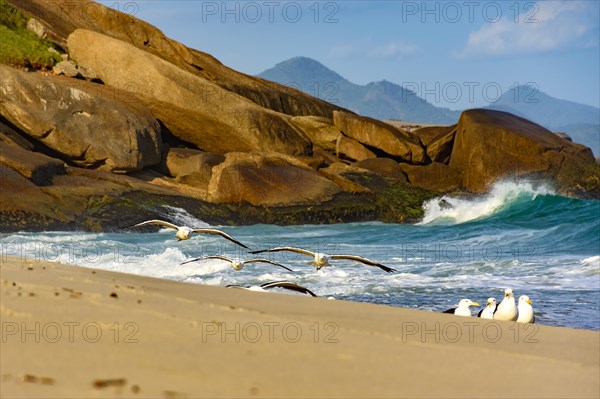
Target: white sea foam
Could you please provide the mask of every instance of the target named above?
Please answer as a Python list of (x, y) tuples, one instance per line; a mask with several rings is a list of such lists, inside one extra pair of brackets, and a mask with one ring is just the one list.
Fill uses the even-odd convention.
[(501, 181), (494, 184), (488, 195), (483, 197), (470, 199), (458, 198), (454, 198), (450, 196), (445, 196), (433, 199), (425, 203), (425, 215), (420, 224), (427, 224), (435, 222), (445, 222), (455, 224), (463, 223), (488, 216), (493, 214), (507, 205), (524, 195), (528, 195), (533, 199), (539, 195), (544, 195), (553, 194), (552, 190), (545, 186), (535, 186), (528, 182), (515, 182)]
[(168, 206), (161, 206), (165, 211), (164, 213), (166, 218), (168, 218), (168, 221), (180, 226), (188, 226), (194, 228), (203, 228), (210, 227), (210, 225), (192, 215), (183, 208)]
[(600, 268), (600, 255), (596, 255), (588, 258), (586, 258), (580, 261), (581, 264), (590, 264)]

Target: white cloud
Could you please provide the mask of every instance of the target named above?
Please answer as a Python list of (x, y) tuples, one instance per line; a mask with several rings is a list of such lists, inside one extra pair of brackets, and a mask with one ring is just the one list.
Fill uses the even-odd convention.
[(598, 22), (592, 15), (597, 12), (597, 6), (588, 2), (562, 0), (564, 1), (546, 1), (535, 3), (536, 8), (523, 10), (515, 23), (514, 15), (505, 16), (497, 22), (484, 24), (480, 29), (470, 34), (466, 46), (458, 55), (462, 58), (480, 55), (499, 55), (546, 52), (571, 47), (582, 47), (583, 43), (589, 45), (598, 41), (589, 38)]
[(379, 58), (388, 58), (408, 56), (416, 53), (418, 49), (418, 46), (409, 43), (399, 42), (390, 42), (384, 45), (374, 46), (371, 39), (353, 44), (343, 44), (335, 46), (329, 49), (328, 56), (331, 58), (346, 58), (360, 55)]
[(353, 45), (349, 44), (345, 44), (341, 45), (338, 45), (333, 47), (329, 50), (328, 55), (331, 58), (345, 58), (350, 56), (356, 53), (357, 49)]
[(390, 42), (388, 44), (374, 48), (370, 53), (371, 56), (383, 58), (400, 57), (414, 54), (419, 49), (416, 45), (408, 43), (402, 43)]

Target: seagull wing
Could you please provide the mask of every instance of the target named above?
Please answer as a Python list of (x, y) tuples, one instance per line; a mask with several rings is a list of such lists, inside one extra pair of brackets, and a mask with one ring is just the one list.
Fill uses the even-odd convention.
[(481, 316), (483, 312), (486, 308), (483, 308), (483, 309), (479, 311), (477, 317), (481, 317)]
[(131, 227), (137, 227), (147, 225), (149, 224), (160, 225), (177, 230), (179, 229), (179, 226), (177, 226), (171, 223), (165, 221), (159, 220), (150, 220), (135, 225)]
[(458, 308), (451, 308), (453, 309), (449, 309), (443, 312), (444, 313), (454, 314), (456, 309)]
[(318, 296), (308, 289), (295, 283), (287, 281), (277, 281), (275, 282), (270, 282), (262, 284), (260, 288), (267, 289), (279, 287), (306, 294), (308, 294), (314, 297)]
[(332, 254), (331, 259), (347, 259), (356, 261), (370, 266), (374, 266), (379, 268), (389, 273), (397, 271), (394, 269), (386, 266), (363, 257), (352, 255), (333, 255)]
[(234, 243), (247, 249), (249, 249), (249, 247), (248, 247), (237, 240), (228, 234), (219, 230), (213, 229), (195, 229), (191, 231), (195, 232), (193, 233), (205, 234), (214, 235), (218, 235)]
[(274, 248), (262, 250), (254, 251), (249, 252), (253, 254), (268, 252), (278, 252), (283, 251), (294, 252), (313, 257), (315, 256), (315, 253), (308, 250), (303, 249), (294, 247), (278, 247)]
[(281, 267), (289, 271), (293, 272), (293, 270), (281, 264), (271, 261), (267, 259), (261, 258), (257, 258), (255, 259), (251, 259), (243, 262), (246, 263), (255, 263), (257, 262), (266, 263)]
[(231, 259), (222, 256), (218, 256), (216, 255), (214, 256), (209, 256), (196, 258), (188, 261), (186, 261), (180, 264), (181, 265), (197, 261), (205, 260), (210, 259), (217, 259), (229, 262), (231, 263), (232, 262)]

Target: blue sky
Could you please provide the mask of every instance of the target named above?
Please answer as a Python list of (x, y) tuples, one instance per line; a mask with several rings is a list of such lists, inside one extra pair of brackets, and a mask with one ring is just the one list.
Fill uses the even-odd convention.
[(460, 109), (484, 105), (515, 85), (532, 83), (548, 95), (598, 107), (600, 103), (600, 10), (598, 1), (378, 1), (170, 1), (162, 0), (137, 2), (113, 1), (104, 3), (130, 13), (158, 27), (168, 36), (189, 46), (211, 54), (228, 66), (249, 74), (257, 74), (284, 60), (297, 56), (311, 57), (355, 83), (363, 84), (384, 79), (411, 88), (434, 105)]

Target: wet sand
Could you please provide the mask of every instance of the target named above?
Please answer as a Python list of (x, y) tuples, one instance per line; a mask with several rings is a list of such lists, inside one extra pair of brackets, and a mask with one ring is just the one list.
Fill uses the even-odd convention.
[(578, 397), (600, 397), (600, 332), (482, 320), (401, 308), (274, 293), (261, 293), (169, 281), (66, 265), (4, 257), (0, 263), (0, 311), (2, 327), (0, 366), (1, 398), (147, 397), (168, 398), (221, 397), (337, 397), (347, 398), (397, 397)]

